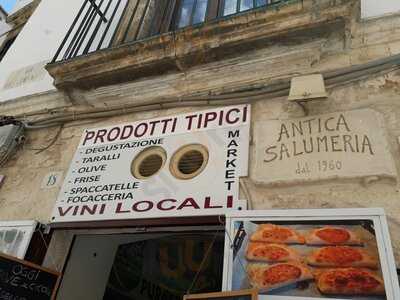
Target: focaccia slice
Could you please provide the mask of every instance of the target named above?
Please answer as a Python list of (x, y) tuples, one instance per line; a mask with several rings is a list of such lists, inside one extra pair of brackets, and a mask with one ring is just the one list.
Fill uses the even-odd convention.
[(246, 258), (249, 260), (269, 262), (271, 263), (292, 261), (299, 260), (300, 257), (296, 250), (292, 249), (286, 245), (280, 244), (271, 244), (259, 242), (249, 242), (246, 253)]
[(313, 230), (306, 236), (306, 243), (309, 245), (362, 245), (363, 243), (361, 239), (359, 238), (357, 234), (350, 230), (342, 227), (332, 227), (329, 226)]
[(290, 285), (298, 282), (312, 279), (313, 275), (307, 267), (298, 262), (289, 262), (285, 263), (281, 263), (270, 265), (259, 263), (248, 264), (247, 269), (248, 276), (250, 280), (250, 284), (255, 288), (259, 289), (260, 291), (265, 292), (275, 289)]
[(294, 230), (288, 227), (280, 226), (273, 224), (262, 224), (258, 226), (256, 231), (251, 235), (250, 240), (253, 242), (278, 243), (276, 244), (304, 244), (306, 239)]
[(345, 246), (327, 246), (314, 251), (307, 259), (308, 264), (313, 266), (326, 267), (355, 267), (378, 268), (378, 262), (377, 258), (373, 257), (369, 254), (363, 249), (353, 247)]
[(352, 268), (342, 268), (338, 269), (333, 269), (320, 272), (317, 276), (317, 286), (321, 293), (329, 295), (350, 295), (354, 296), (359, 295), (385, 295), (385, 291), (383, 279), (379, 276), (368, 270)]

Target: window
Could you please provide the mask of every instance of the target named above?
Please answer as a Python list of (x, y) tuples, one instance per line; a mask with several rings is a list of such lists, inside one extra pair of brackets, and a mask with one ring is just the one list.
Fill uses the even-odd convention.
[(4, 253), (22, 259), (24, 258), (34, 231), (36, 227), (36, 221), (22, 221), (20, 222), (0, 222), (0, 253)]
[(224, 0), (223, 10), (223, 14), (221, 15), (225, 16), (248, 10), (255, 8), (256, 8), (275, 2), (272, 0)]
[(191, 25), (193, 25), (204, 22), (206, 20), (206, 16), (208, 4), (209, 0), (183, 0), (180, 9), (177, 25), (178, 28), (182, 28)]
[(249, 10), (270, 4), (270, 3), (279, 2), (279, 0), (180, 0), (179, 9), (177, 16), (176, 27), (181, 28), (202, 23), (207, 20), (211, 20), (217, 18), (217, 16), (226, 16)]

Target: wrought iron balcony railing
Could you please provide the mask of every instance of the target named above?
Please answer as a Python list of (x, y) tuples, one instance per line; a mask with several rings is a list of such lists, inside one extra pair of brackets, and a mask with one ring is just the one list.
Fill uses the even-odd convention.
[(67, 60), (103, 49), (110, 48), (156, 36), (161, 34), (178, 30), (190, 26), (198, 26), (204, 23), (228, 17), (251, 10), (278, 5), (289, 0), (85, 0), (53, 59), (53, 63)]

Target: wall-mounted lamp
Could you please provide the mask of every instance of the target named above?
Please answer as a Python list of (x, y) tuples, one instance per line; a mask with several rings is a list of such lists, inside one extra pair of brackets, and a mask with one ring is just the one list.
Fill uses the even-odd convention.
[(289, 95), (288, 100), (290, 101), (294, 101), (300, 105), (304, 111), (306, 115), (308, 115), (308, 111), (303, 102), (314, 100), (325, 100), (327, 97), (324, 81), (322, 74), (314, 74), (312, 75), (308, 75), (296, 77), (293, 77), (291, 81), (291, 86)]

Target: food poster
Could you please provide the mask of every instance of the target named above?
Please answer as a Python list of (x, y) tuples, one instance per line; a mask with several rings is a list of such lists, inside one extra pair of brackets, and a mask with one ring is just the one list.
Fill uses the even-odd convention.
[(374, 221), (367, 218), (340, 220), (301, 220), (297, 218), (293, 220), (259, 219), (255, 220), (233, 220), (232, 250), (231, 289), (236, 290), (254, 288), (259, 289), (260, 299), (345, 299), (368, 300), (398, 299), (393, 297), (388, 297), (385, 286), (382, 265), (380, 259)]

